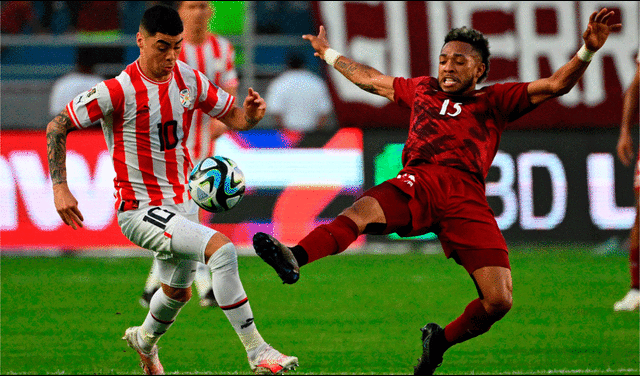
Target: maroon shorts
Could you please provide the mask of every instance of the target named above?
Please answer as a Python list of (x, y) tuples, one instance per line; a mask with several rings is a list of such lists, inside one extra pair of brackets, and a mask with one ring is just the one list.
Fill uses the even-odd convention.
[(498, 266), (510, 268), (506, 243), (500, 231), (492, 211), (487, 202), (483, 183), (471, 174), (457, 169), (430, 164), (421, 164), (416, 166), (405, 167), (397, 176), (366, 191), (363, 195), (375, 198), (381, 206), (387, 222), (386, 228), (376, 233), (381, 234), (395, 233), (404, 237), (421, 235), (430, 232), (437, 233), (447, 258), (453, 258), (470, 273), (484, 266)]

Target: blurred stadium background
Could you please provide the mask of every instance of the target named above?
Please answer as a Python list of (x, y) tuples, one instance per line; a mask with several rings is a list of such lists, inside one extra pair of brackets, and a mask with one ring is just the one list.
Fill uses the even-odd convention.
[[(246, 174), (248, 191), (235, 210), (213, 216), (211, 225), (228, 235), (238, 246), (241, 255), (253, 256), (250, 239), (257, 230), (274, 234), (285, 242), (294, 243), (315, 226), (331, 219), (369, 187), (395, 175), (400, 168), (400, 155), (406, 136), (409, 113), (357, 88), (316, 58), (301, 34), (316, 33), (320, 23), (326, 26), (332, 47), (391, 76), (437, 75), (437, 54), (448, 29), (466, 24), (488, 35), (492, 56), (487, 84), (509, 81), (529, 81), (549, 75), (567, 61), (582, 45), (581, 35), (591, 12), (604, 6), (617, 12), (612, 22), (623, 22), (623, 30), (613, 35), (592, 62), (581, 83), (568, 94), (523, 117), (504, 133), (498, 154), (487, 180), (487, 195), (515, 259), (539, 255), (536, 262), (552, 257), (567, 274), (575, 266), (575, 256), (601, 266), (578, 276), (603, 283), (591, 286), (601, 298), (590, 303), (600, 315), (593, 318), (627, 330), (596, 342), (594, 353), (613, 341), (626, 350), (627, 362), (582, 363), (533, 368), (524, 365), (513, 368), (444, 368), (451, 373), (577, 371), (581, 373), (638, 373), (638, 313), (613, 323), (611, 305), (626, 292), (628, 282), (625, 240), (634, 221), (632, 169), (622, 166), (615, 154), (622, 104), (622, 94), (633, 78), (638, 47), (640, 5), (637, 1), (411, 2), (217, 1), (210, 31), (225, 35), (236, 47), (241, 94), (250, 86), (263, 93), (270, 81), (286, 69), (286, 54), (293, 49), (304, 54), (309, 69), (323, 77), (329, 85), (334, 108), (330, 129), (302, 135), (276, 130), (274, 118), (268, 115), (253, 132), (228, 133), (217, 141), (216, 153), (235, 159)], [(45, 128), (51, 116), (47, 113), (52, 82), (74, 68), (77, 49), (90, 46), (101, 58), (95, 70), (106, 78), (113, 77), (138, 56), (135, 37), (141, 15), (153, 2), (20, 2), (2, 1), (1, 70), (0, 247), (2, 254), (2, 373), (133, 373), (103, 364), (93, 368), (29, 368), (33, 353), (16, 351), (37, 338), (26, 339), (23, 326), (34, 321), (10, 315), (28, 315), (34, 302), (47, 305), (47, 297), (20, 300), (12, 293), (27, 290), (32, 298), (43, 294), (41, 286), (67, 280), (43, 278), (70, 261), (67, 256), (101, 256), (95, 271), (109, 276), (109, 258), (124, 256), (150, 259), (147, 251), (131, 246), (118, 229), (113, 208), (113, 172), (100, 129), (69, 134), (68, 148), (69, 185), (79, 201), (86, 227), (78, 232), (64, 227), (54, 208), (46, 155)], [(347, 252), (370, 262), (373, 254), (400, 268), (387, 270), (388, 275), (403, 273), (405, 264), (392, 256), (442, 255), (435, 235), (412, 239), (385, 237), (360, 238)], [(136, 268), (129, 284), (130, 306), (135, 306), (149, 263), (135, 261)], [(80, 291), (92, 288), (79, 279), (68, 288)], [(319, 368), (317, 373), (338, 373), (346, 368)], [(571, 283), (560, 282), (549, 288), (556, 292)], [(551, 277), (535, 275), (529, 280), (534, 284)], [(185, 368), (183, 373), (196, 373), (204, 367)], [(571, 307), (579, 309), (582, 299), (576, 298)], [(278, 282), (270, 275), (263, 277), (275, 286)], [(462, 273), (456, 283), (468, 283)], [(270, 272), (256, 265), (251, 271)], [(98, 261), (86, 260), (89, 269)], [(379, 373), (395, 372), (375, 367)], [(82, 268), (68, 270), (72, 276)], [(255, 289), (267, 288), (256, 282)]]

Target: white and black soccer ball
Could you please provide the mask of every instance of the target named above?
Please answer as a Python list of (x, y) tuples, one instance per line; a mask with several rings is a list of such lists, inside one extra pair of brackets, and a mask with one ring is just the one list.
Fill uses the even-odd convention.
[(243, 173), (235, 162), (227, 157), (219, 156), (213, 156), (204, 159), (196, 165), (189, 175), (188, 189), (193, 199), (197, 205), (205, 210), (216, 213), (230, 210), (239, 203), (245, 192), (245, 178)]

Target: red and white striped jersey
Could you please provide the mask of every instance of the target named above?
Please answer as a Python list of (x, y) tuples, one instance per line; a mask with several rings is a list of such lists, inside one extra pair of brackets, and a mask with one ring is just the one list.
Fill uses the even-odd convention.
[[(238, 87), (238, 78), (235, 66), (235, 51), (233, 45), (226, 39), (220, 36), (209, 33), (204, 42), (198, 45), (192, 44), (184, 40), (181, 51), (178, 59), (185, 62), (190, 66), (195, 68), (206, 75), (210, 81), (221, 87)], [(210, 141), (210, 118), (205, 114), (197, 110), (193, 118), (192, 130), (186, 144), (196, 162), (212, 154), (213, 146)]]
[(100, 119), (116, 174), (114, 181), (117, 210), (123, 202), (132, 202), (140, 206), (157, 206), (167, 204), (180, 204), (191, 199), (186, 188), (189, 173), (193, 165), (186, 143), (194, 113), (198, 109), (213, 117), (222, 117), (232, 108), (235, 98), (213, 84), (200, 72), (178, 60), (169, 80), (162, 82), (154, 81), (143, 74), (137, 60), (116, 77), (102, 82), (77, 96), (66, 107), (72, 122), (78, 128), (85, 128)]

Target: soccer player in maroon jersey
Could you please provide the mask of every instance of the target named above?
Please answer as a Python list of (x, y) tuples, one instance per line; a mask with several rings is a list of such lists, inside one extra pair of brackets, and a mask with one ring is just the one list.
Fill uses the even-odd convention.
[[(614, 304), (614, 311), (632, 311), (638, 309), (640, 305), (639, 258), (639, 227), (640, 205), (639, 197), (640, 189), (640, 150), (636, 162), (634, 182), (636, 213), (635, 221), (631, 230), (629, 238), (629, 260), (631, 280), (631, 285), (627, 294), (620, 300)], [(617, 153), (620, 160), (625, 166), (630, 166), (633, 160), (633, 143), (631, 133), (631, 128), (632, 124), (637, 124), (639, 111), (640, 69), (640, 55), (637, 59), (636, 71), (633, 81), (625, 93), (623, 103), (623, 109), (620, 133), (617, 145)]]
[(102, 82), (75, 97), (59, 115), (47, 125), (47, 152), (56, 210), (65, 224), (75, 229), (82, 226), (83, 216), (66, 180), (66, 136), (73, 129), (84, 129), (99, 119), (116, 174), (114, 181), (118, 223), (124, 235), (136, 245), (151, 250), (158, 264), (158, 277), (163, 286), (151, 298), (147, 315), (141, 325), (127, 328), (123, 338), (139, 355), (144, 372), (148, 374), (164, 374), (164, 369), (158, 357), (158, 341), (172, 325), (182, 308), (191, 298), (191, 287), (198, 262), (205, 264), (211, 269), (213, 287), (219, 305), (245, 348), (251, 370), (257, 373), (280, 374), (295, 367), (299, 360), (295, 357), (283, 355), (264, 340), (257, 329), (249, 302), (238, 273), (237, 253), (235, 247), (225, 235), (198, 222), (198, 209), (186, 188), (189, 171), (194, 167), (186, 144), (195, 110), (200, 110), (235, 130), (250, 130), (265, 116), (266, 102), (250, 87), (241, 107), (235, 106), (235, 97), (213, 84), (205, 75), (178, 59), (183, 40), (183, 27), (178, 13), (169, 7), (157, 5), (145, 10), (136, 39), (141, 55), (116, 77)]
[(486, 199), (484, 181), (497, 151), (501, 133), (507, 124), (532, 110), (541, 103), (569, 92), (583, 74), (595, 52), (602, 47), (611, 31), (620, 30), (621, 24), (607, 25), (613, 12), (603, 9), (590, 15), (588, 27), (583, 34), (584, 45), (573, 58), (550, 77), (526, 83), (496, 84), (476, 90), (476, 84), (486, 78), (489, 67), (488, 41), (481, 33), (469, 28), (452, 29), (447, 35), (439, 57), (438, 77), (394, 78), (339, 54), (329, 46), (323, 25), (317, 35), (304, 35), (315, 50), (315, 55), (323, 59), (361, 89), (384, 97), (402, 106), (411, 108), (409, 135), (402, 154), (403, 168), (396, 177), (369, 189), (331, 223), (317, 227), (291, 249), (266, 233), (254, 234), (253, 244), (257, 254), (273, 267), (284, 282), (291, 284), (299, 280), (299, 267), (324, 257), (342, 252), (361, 234), (383, 234), (396, 233), (402, 236), (413, 236), (433, 232), (437, 234), (447, 258), (452, 258), (466, 269), (476, 286), (479, 297), (468, 304), (462, 315), (443, 328), (432, 322), (422, 328), (423, 352), (414, 374), (432, 374), (441, 363), (445, 351), (451, 346), (485, 333), (510, 310), (512, 303), (512, 280), (506, 244)]

